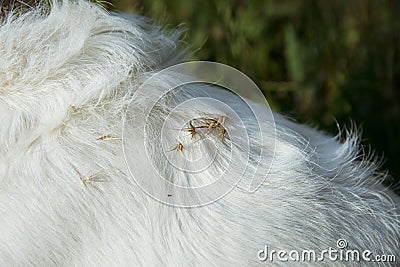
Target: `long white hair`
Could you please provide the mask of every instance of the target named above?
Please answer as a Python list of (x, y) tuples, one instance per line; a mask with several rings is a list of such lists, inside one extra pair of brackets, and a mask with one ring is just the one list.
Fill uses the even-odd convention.
[[(160, 94), (158, 86), (171, 83), (180, 76), (165, 76), (140, 94), (136, 94), (143, 81), (158, 70), (179, 61), (179, 31), (166, 32), (143, 18), (109, 13), (96, 4), (78, 0), (67, 0), (46, 6), (41, 5), (21, 15), (10, 14), (2, 20), (0, 28), (0, 266), (37, 266), (60, 265), (95, 266), (118, 266), (122, 265), (145, 266), (249, 266), (263, 264), (287, 266), (288, 262), (275, 260), (266, 263), (260, 260), (272, 250), (322, 250), (339, 247), (337, 240), (345, 241), (348, 249), (369, 250), (375, 255), (394, 254), (399, 262), (400, 237), (399, 198), (381, 184), (385, 174), (378, 172), (375, 162), (361, 153), (358, 134), (349, 130), (344, 141), (296, 123), (274, 113), (275, 133), (274, 159), (265, 182), (253, 193), (246, 192), (243, 185), (252, 179), (246, 176), (233, 190), (217, 201), (201, 207), (181, 208), (163, 204), (142, 191), (129, 171), (122, 146), (124, 122), (128, 109), (139, 120), (147, 120), (142, 113), (150, 96)], [(232, 129), (241, 125), (234, 120), (218, 120), (222, 116), (218, 109), (203, 102), (173, 116), (193, 119), (192, 125), (186, 125), (183, 138), (186, 143), (175, 141), (173, 134), (176, 129), (169, 128), (172, 147), (165, 154), (178, 158), (184, 153), (195, 155), (195, 149), (212, 150), (207, 144), (197, 141), (193, 128), (205, 136), (216, 129), (211, 138), (217, 146), (217, 156), (212, 167), (201, 175), (178, 171), (161, 154), (160, 143), (152, 141), (163, 124), (162, 117), (170, 112), (170, 104), (178, 100), (208, 94), (234, 105), (240, 100), (233, 93), (208, 86), (194, 84), (179, 93), (169, 95), (152, 114), (147, 125), (150, 140), (147, 145), (157, 168), (182, 185), (213, 181), (215, 173), (220, 172), (230, 151), (220, 140), (229, 140), (229, 131), (225, 134), (222, 122)], [(248, 125), (250, 135), (258, 135), (253, 116), (244, 110), (240, 116)], [(135, 153), (135, 147), (129, 147), (130, 162), (140, 162), (146, 155)], [(343, 262), (326, 260), (313, 262), (313, 266), (341, 266)], [(129, 138), (133, 143), (141, 138), (131, 131)], [(179, 198), (172, 188), (165, 198)], [(255, 164), (252, 160), (243, 158), (251, 169)], [(143, 177), (151, 181), (155, 177), (147, 177), (147, 170), (142, 170)], [(348, 266), (359, 266), (360, 262), (347, 262)], [(235, 173), (237, 165), (232, 165), (230, 171)]]

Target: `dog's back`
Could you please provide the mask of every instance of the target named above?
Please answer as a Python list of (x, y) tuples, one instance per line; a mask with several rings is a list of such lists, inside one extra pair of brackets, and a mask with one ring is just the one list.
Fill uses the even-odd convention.
[[(170, 64), (177, 54), (178, 32), (167, 34), (140, 18), (127, 19), (109, 14), (98, 6), (84, 1), (65, 1), (61, 4), (52, 4), (51, 8), (39, 7), (18, 17), (5, 19), (0, 29), (0, 265), (105, 265), (182, 266), (237, 265), (244, 266), (262, 264), (260, 250), (308, 250), (322, 251), (331, 247), (336, 248), (338, 239), (345, 239), (348, 243), (347, 249), (369, 250), (376, 254), (396, 254), (400, 251), (399, 200), (380, 183), (383, 175), (379, 174), (374, 162), (359, 156), (358, 136), (350, 133), (343, 142), (305, 126), (299, 125), (275, 113), (276, 134), (274, 160), (266, 182), (254, 193), (249, 193), (241, 187), (251, 179), (245, 176), (234, 190), (218, 201), (199, 208), (177, 208), (162, 204), (145, 194), (134, 181), (127, 168), (121, 142), (124, 116), (142, 77), (165, 64)], [(203, 85), (195, 85), (191, 88), (228, 99), (235, 99), (233, 94)], [(190, 180), (190, 174), (183, 175), (165, 162), (157, 162), (183, 182)], [(322, 262), (313, 262), (313, 266), (337, 266), (343, 262), (326, 260)], [(144, 95), (136, 108), (140, 119), (140, 103), (146, 104), (147, 99)], [(286, 266), (287, 262), (276, 261), (271, 264)], [(193, 106), (191, 110), (202, 110), (203, 106)], [(146, 155), (132, 154), (138, 160)], [(250, 114), (244, 114), (248, 121), (252, 123)], [(175, 147), (171, 153), (179, 153), (179, 147)], [(349, 266), (358, 266), (359, 262), (350, 262)], [(189, 118), (194, 114), (180, 114)], [(155, 129), (161, 125), (149, 125)], [(174, 197), (174, 192), (165, 192)], [(239, 126), (230, 121), (232, 127)]]

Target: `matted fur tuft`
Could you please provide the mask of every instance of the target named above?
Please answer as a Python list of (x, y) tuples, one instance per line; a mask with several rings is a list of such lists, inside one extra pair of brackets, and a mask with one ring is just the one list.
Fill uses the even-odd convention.
[[(383, 177), (373, 160), (361, 157), (358, 133), (349, 133), (344, 141), (290, 121), (279, 114), (275, 114), (276, 132), (275, 160), (266, 182), (253, 195), (240, 189), (240, 185), (221, 200), (203, 207), (188, 209), (171, 207), (157, 202), (141, 191), (128, 172), (121, 147), (123, 117), (132, 98), (142, 80), (154, 71), (177, 60), (179, 31), (166, 33), (143, 18), (109, 13), (89, 1), (65, 1), (53, 2), (50, 7), (39, 6), (19, 16), (7, 15), (0, 28), (0, 266), (37, 266), (59, 265), (96, 266), (211, 266), (248, 266), (261, 264), (256, 253), (266, 245), (272, 249), (300, 250), (305, 249), (323, 250), (335, 246), (338, 239), (347, 239), (350, 248), (362, 250), (368, 249), (377, 254), (394, 254), (399, 258), (400, 244), (399, 198), (381, 184)], [(221, 95), (234, 102), (233, 94), (217, 89), (194, 84), (192, 91)], [(342, 261), (313, 262), (313, 266), (342, 266)], [(138, 102), (138, 116), (149, 97), (145, 94)], [(183, 178), (162, 162), (157, 162), (178, 178)], [(276, 261), (268, 264), (287, 266), (287, 262)], [(149, 88), (148, 95), (157, 94), (157, 88)], [(359, 266), (358, 262), (349, 262), (347, 266)], [(155, 116), (153, 128), (160, 127)], [(205, 107), (192, 107), (199, 110)]]

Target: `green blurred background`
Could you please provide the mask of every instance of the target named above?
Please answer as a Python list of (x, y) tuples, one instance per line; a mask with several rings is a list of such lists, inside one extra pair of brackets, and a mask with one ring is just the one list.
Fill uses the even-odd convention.
[(252, 1), (236, 0), (204, 1), (114, 0), (107, 7), (113, 10), (136, 13), (153, 18), (159, 23), (172, 29), (178, 26), (185, 28), (183, 46), (188, 45), (197, 51), (190, 59), (216, 61), (230, 65), (242, 71), (252, 78), (263, 91), (273, 110), (290, 116), (301, 122), (315, 126), (334, 135), (338, 133), (337, 122), (341, 127), (351, 125), (353, 120), (362, 130), (362, 141), (366, 148), (366, 153), (371, 147), (382, 160), (384, 156), (383, 171), (388, 169), (392, 177), (386, 181), (390, 184), (399, 181), (400, 173), (400, 104), (400, 60), (400, 1), (374, 1), (370, 0), (334, 1), (312, 1), (304, 0), (282, 1)]

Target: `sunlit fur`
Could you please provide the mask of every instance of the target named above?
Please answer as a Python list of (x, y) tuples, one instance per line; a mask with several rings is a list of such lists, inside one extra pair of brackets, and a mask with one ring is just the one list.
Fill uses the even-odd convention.
[[(276, 136), (275, 160), (266, 182), (253, 195), (238, 187), (221, 200), (199, 208), (176, 208), (159, 203), (142, 192), (129, 173), (123, 155), (121, 141), (124, 114), (143, 77), (158, 69), (176, 62), (179, 57), (179, 31), (166, 32), (142, 18), (108, 13), (96, 4), (80, 1), (65, 1), (48, 6), (40, 6), (20, 16), (9, 14), (0, 25), (0, 266), (48, 266), (52, 265), (83, 266), (245, 266), (273, 264), (287, 266), (287, 262), (260, 262), (256, 254), (266, 245), (271, 249), (299, 250), (306, 249), (324, 250), (330, 247), (336, 248), (336, 241), (340, 238), (346, 239), (350, 249), (369, 249), (375, 254), (395, 254), (400, 261), (399, 199), (380, 183), (384, 176), (379, 174), (373, 161), (364, 157), (360, 150), (357, 133), (349, 132), (344, 140), (329, 136), (275, 114)], [(235, 98), (225, 91), (199, 86), (198, 91), (206, 90), (209, 94), (222, 95), (233, 104)], [(315, 266), (343, 266), (343, 262), (327, 260), (311, 264)], [(155, 162), (173, 173), (178, 180), (182, 175), (163, 162)], [(149, 95), (157, 94), (157, 88), (148, 87)], [(150, 132), (161, 126), (150, 124)], [(359, 263), (351, 262), (346, 266), (359, 266)], [(147, 97), (143, 96), (142, 104), (146, 105)], [(194, 111), (208, 107), (193, 107)], [(251, 178), (244, 177), (244, 183)]]

